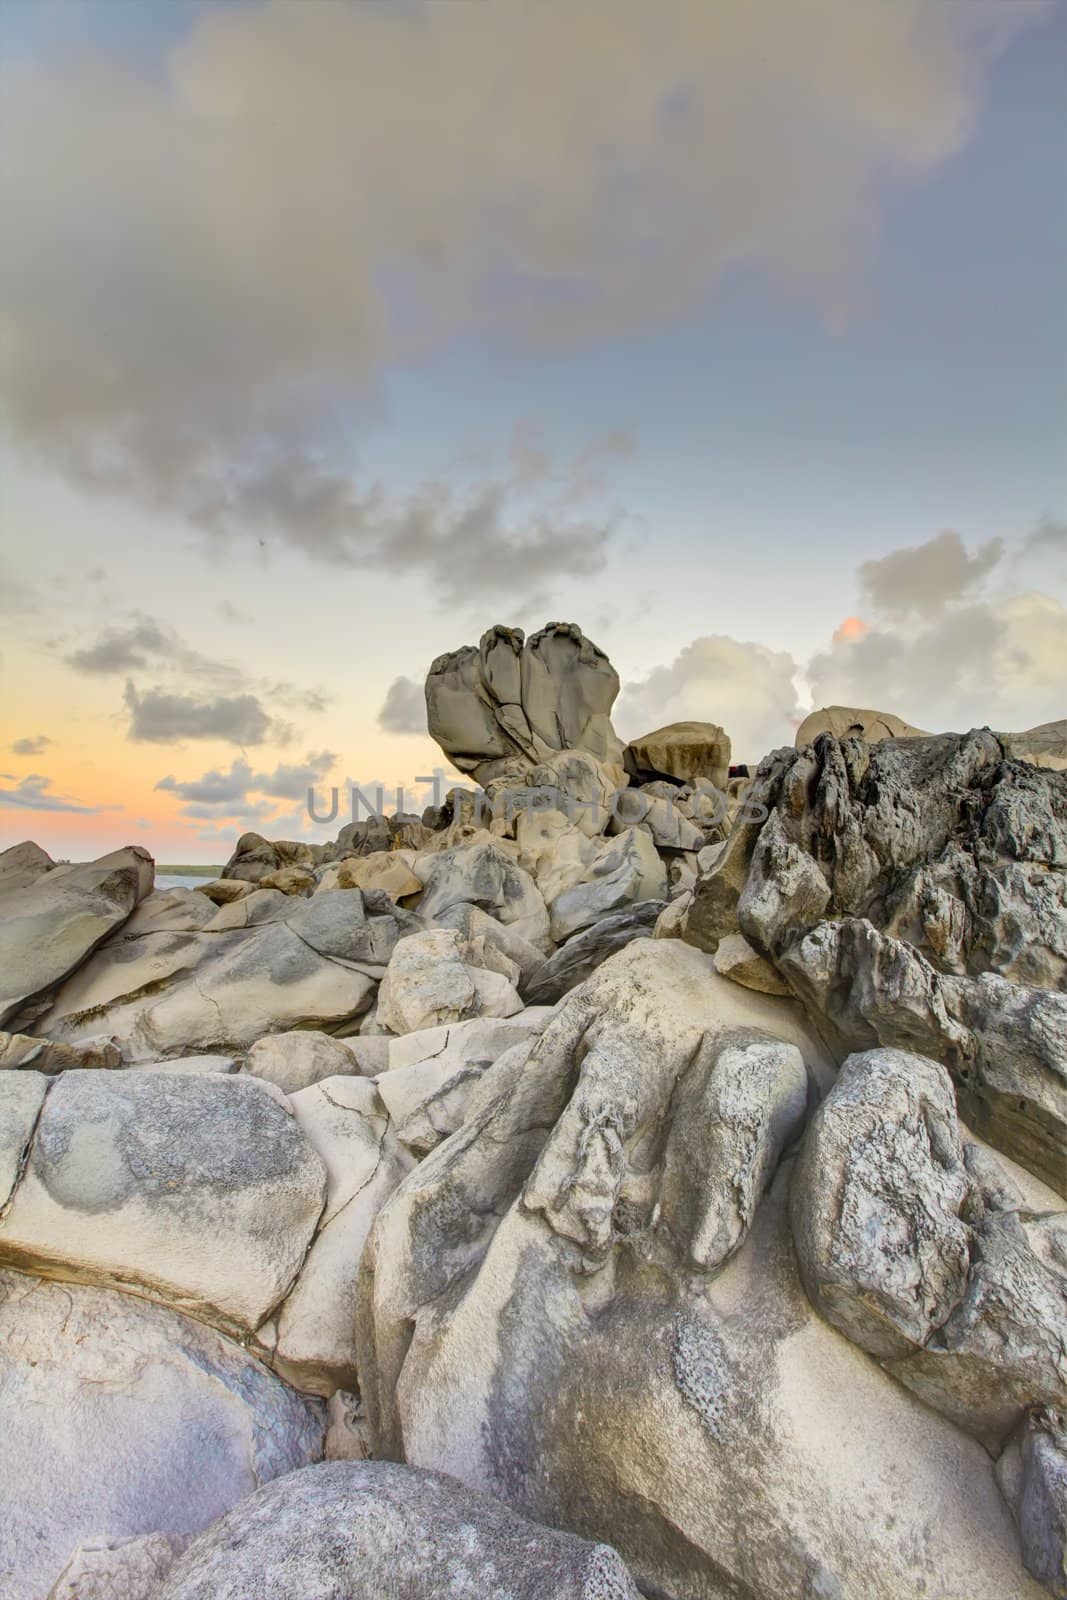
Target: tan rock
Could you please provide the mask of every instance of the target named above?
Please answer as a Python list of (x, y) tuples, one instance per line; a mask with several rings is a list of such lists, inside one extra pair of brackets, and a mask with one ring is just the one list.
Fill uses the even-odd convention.
[(721, 976), (752, 990), (773, 995), (789, 995), (790, 991), (771, 963), (757, 952), (741, 933), (726, 934), (720, 941), (713, 957), (715, 967)]
[(729, 775), (731, 741), (720, 725), (696, 721), (683, 721), (664, 726), (631, 741), (625, 753), (626, 768), (634, 777), (663, 776), (686, 783), (702, 777), (721, 789), (725, 788)]
[(395, 902), (423, 893), (423, 884), (399, 853), (380, 851), (363, 857), (347, 858), (338, 863), (336, 869), (336, 888), (358, 888), (362, 890), (381, 889)]

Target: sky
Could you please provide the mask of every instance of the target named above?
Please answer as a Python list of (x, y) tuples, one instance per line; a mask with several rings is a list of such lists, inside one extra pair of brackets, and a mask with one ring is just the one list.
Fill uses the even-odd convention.
[[(430, 661), (501, 621), (531, 632), (549, 620), (576, 621), (612, 658), (623, 684), (614, 719), (624, 737), (685, 717), (725, 725), (740, 762), (790, 741), (807, 710), (832, 702), (891, 711), (920, 727), (1024, 729), (1067, 713), (1067, 0), (560, 0), (170, 0), (4, 0), (0, 34), (0, 848), (31, 837), (59, 858), (81, 859), (136, 841), (164, 862), (224, 862), (240, 832), (325, 839), (346, 820), (350, 784), (425, 799), (427, 775), (448, 767), (426, 733), (422, 686)], [(306, 817), (306, 788), (340, 788), (341, 815), (328, 827)]]

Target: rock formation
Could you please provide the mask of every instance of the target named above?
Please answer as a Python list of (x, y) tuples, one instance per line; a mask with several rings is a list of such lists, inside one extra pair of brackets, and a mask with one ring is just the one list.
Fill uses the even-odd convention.
[(624, 746), (609, 721), (619, 682), (609, 660), (571, 624), (551, 624), (529, 640), (505, 627), (434, 663), (426, 689), (431, 734), (478, 788), (457, 789), (423, 815), (356, 819), (325, 845), (242, 836), (220, 879), (194, 890), (155, 891), (151, 859), (134, 847), (74, 868), (25, 843), (0, 855), (0, 1419), (5, 1467), (0, 1586), (4, 1600), (377, 1600), (382, 1595), (688, 1600), (1026, 1600), (1067, 1595), (1067, 752), (1063, 723), (1012, 733), (924, 734), (888, 714), (829, 707), (753, 772), (729, 777), (729, 738), (716, 722), (670, 724)]

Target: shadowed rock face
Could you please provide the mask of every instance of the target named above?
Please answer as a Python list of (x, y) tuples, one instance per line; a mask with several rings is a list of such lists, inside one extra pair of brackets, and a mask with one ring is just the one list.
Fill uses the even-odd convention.
[(468, 646), (436, 659), (425, 683), (429, 732), (449, 759), (461, 771), (472, 773), (483, 787), (503, 778), (518, 779), (558, 750), (584, 750), (609, 765), (621, 767), (623, 747), (610, 724), (610, 712), (619, 691), (619, 679), (607, 656), (573, 624), (551, 623), (527, 640), (522, 632), (497, 625), (484, 635), (478, 647)]
[[(0, 1591), (6, 1600), (45, 1600), (77, 1545), (90, 1539), (98, 1546), (142, 1533), (155, 1534), (161, 1555), (170, 1535), (181, 1540), (194, 1535), (268, 1480), (321, 1458), (325, 1424), (321, 1403), (296, 1394), (237, 1345), (210, 1328), (129, 1294), (0, 1272), (0, 1487), (5, 1511), (0, 1519)], [(132, 1581), (114, 1589), (93, 1586), (86, 1576), (80, 1588), (58, 1590), (65, 1600), (132, 1600)], [(81, 1569), (96, 1574), (104, 1564), (102, 1555)]]
[(773, 963), (839, 1053), (881, 1045), (918, 1051), (947, 1065), (960, 1092), (962, 1112), (982, 1136), (1026, 1165), (1062, 1193), (1067, 1191), (1067, 842), (1067, 775), (1008, 758), (1001, 739), (986, 729), (965, 734), (885, 740), (875, 745), (825, 734), (803, 750), (774, 752), (761, 766), (749, 797), (770, 811), (766, 822), (740, 819), (711, 870), (700, 873), (682, 936), (709, 950), (736, 927)]

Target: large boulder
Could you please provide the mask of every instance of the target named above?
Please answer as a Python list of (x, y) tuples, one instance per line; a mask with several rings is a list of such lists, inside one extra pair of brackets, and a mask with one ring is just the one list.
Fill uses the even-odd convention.
[[(20, 1124), (33, 1130), (29, 1151), (0, 1222), (0, 1261), (55, 1276), (125, 1286), (238, 1331), (252, 1331), (287, 1294), (303, 1263), (326, 1200), (326, 1169), (282, 1098), (251, 1078), (139, 1072), (68, 1071), (54, 1080), (27, 1073), (3, 1074), (0, 1088), (25, 1083), (27, 1098)], [(46, 1094), (32, 1121), (30, 1114), (42, 1083)]]
[(270, 1035), (256, 1042), (249, 1050), (245, 1065), (246, 1071), (255, 1077), (274, 1084), (289, 1096), (328, 1078), (360, 1073), (359, 1064), (350, 1044), (318, 1030), (296, 1030), (290, 1032)]
[(471, 773), (483, 787), (498, 778), (519, 779), (557, 750), (586, 751), (611, 766), (621, 767), (623, 747), (610, 724), (610, 712), (619, 691), (619, 679), (606, 655), (573, 624), (550, 623), (527, 641), (522, 631), (496, 626), (487, 631), (477, 647), (468, 646), (434, 660), (426, 682), (428, 731), (458, 770)]
[(835, 705), (813, 710), (799, 725), (795, 738), (796, 749), (800, 749), (813, 743), (820, 734), (829, 733), (836, 739), (859, 738), (870, 745), (892, 738), (923, 738), (931, 736), (892, 713)]
[(383, 1462), (337, 1461), (302, 1470), (260, 1491), (206, 1532), (178, 1559), (160, 1588), (158, 1600), (306, 1600), (375, 1600), (394, 1595), (409, 1600), (434, 1600), (441, 1596), (519, 1600), (639, 1600), (619, 1555), (607, 1547), (532, 1525), (489, 1496), (472, 1492), (449, 1478)]
[[(320, 1459), (324, 1433), (322, 1403), (296, 1394), (237, 1345), (210, 1328), (132, 1295), (0, 1271), (0, 1487), (5, 1511), (0, 1519), (0, 1591), (6, 1600), (45, 1600), (77, 1546), (92, 1543), (99, 1559), (84, 1562), (77, 1600), (110, 1594), (85, 1579), (85, 1569), (104, 1566), (100, 1546), (155, 1532), (157, 1558), (163, 1555), (166, 1536), (184, 1542), (271, 1479)], [(132, 1600), (133, 1582), (112, 1591), (115, 1600)]]
[(118, 934), (60, 989), (37, 1031), (58, 1040), (79, 1041), (103, 1033), (117, 1039), (127, 1062), (149, 1061), (201, 1051), (242, 1053), (267, 1034), (308, 1026), (330, 1032), (349, 1028), (373, 1003), (376, 983), (389, 959), (400, 931), (391, 909), (374, 909), (355, 888), (305, 900), (263, 891), (214, 912), (213, 924), (231, 912), (245, 914), (255, 901), (270, 895), (265, 920), (241, 927), (200, 927), (183, 931)]
[(792, 1209), (797, 1256), (805, 1288), (821, 1313), (930, 1405), (982, 1440), (995, 1454), (1030, 1409), (1067, 1409), (1064, 1333), (1067, 1328), (1067, 1214), (1037, 1214), (1012, 1197), (1005, 1175), (995, 1174), (991, 1183), (967, 1156), (949, 1075), (939, 1064), (903, 1051), (881, 1049), (850, 1057), (808, 1130), (793, 1182)]
[(1000, 1457), (997, 1467), (998, 1481), (1014, 1513), (1018, 1525), (1026, 1567), (1057, 1600), (1067, 1600), (1067, 1430), (1062, 1419), (1047, 1412), (1029, 1416)]
[(6, 872), (0, 855), (0, 1025), (24, 1012), (29, 1017), (38, 1013), (46, 996), (84, 961), (113, 931), (127, 921), (137, 904), (153, 889), (154, 863), (146, 851), (133, 845), (83, 865), (69, 866), (44, 865), (36, 846), (20, 846), (3, 854), (12, 857)]
[(666, 777), (680, 784), (688, 784), (699, 778), (706, 780), (718, 790), (725, 790), (729, 776), (731, 745), (729, 735), (718, 724), (690, 721), (669, 724), (630, 741), (625, 752), (626, 771), (640, 782)]
[(801, 1118), (804, 1075), (829, 1082), (826, 1059), (789, 1000), (754, 994), (717, 977), (708, 958), (676, 941), (640, 941), (613, 958), (568, 999), (520, 1068), (504, 1057), (483, 1076), (463, 1126), (406, 1177), (376, 1220), (360, 1266), (361, 1382), (377, 1453), (396, 1455), (502, 1497), (520, 1513), (616, 1545), (644, 1592), (706, 1600), (773, 1595), (779, 1600), (893, 1600), (922, 1590), (946, 1600), (1037, 1600), (1040, 1591), (1023, 1570), (1013, 1524), (983, 1447), (916, 1399), (813, 1314), (800, 1284), (788, 1226), (788, 1144)]
[(407, 937), (398, 942), (381, 983), (378, 1000), (378, 1023), (395, 1034), (404, 1034), (482, 1016), (507, 1017), (522, 1009), (522, 1002), (510, 978), (498, 971), (474, 966), (465, 959), (469, 952), (458, 929), (434, 928)]

